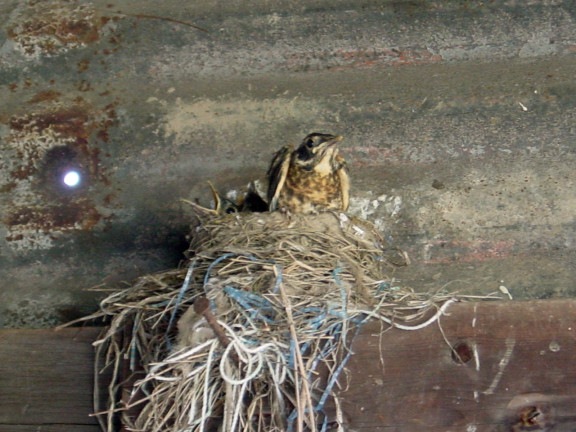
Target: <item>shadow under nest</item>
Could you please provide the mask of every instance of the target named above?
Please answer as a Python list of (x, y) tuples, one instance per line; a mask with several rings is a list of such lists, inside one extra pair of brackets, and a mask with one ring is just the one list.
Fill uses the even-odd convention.
[(87, 318), (109, 317), (110, 325), (97, 342), (96, 389), (102, 374), (111, 375), (107, 396), (95, 394), (96, 414), (104, 431), (124, 430), (154, 432), (165, 431), (346, 431), (346, 422), (339, 407), (338, 393), (346, 387), (346, 363), (353, 353), (351, 347), (354, 337), (368, 319), (380, 320), (383, 331), (392, 327), (415, 330), (433, 323), (455, 299), (454, 295), (417, 293), (400, 286), (387, 273), (402, 254), (387, 246), (372, 223), (337, 213), (288, 216), (277, 212), (211, 216), (201, 215), (193, 229), (188, 262), (181, 268), (141, 277), (131, 287), (112, 293), (102, 301), (99, 312)]

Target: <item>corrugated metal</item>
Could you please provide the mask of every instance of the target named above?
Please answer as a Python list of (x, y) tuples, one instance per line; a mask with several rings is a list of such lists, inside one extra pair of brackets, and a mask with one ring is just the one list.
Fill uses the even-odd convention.
[[(398, 274), (417, 289), (436, 287), (456, 278), (479, 290), (496, 289), (502, 280), (520, 296), (536, 297), (573, 294), (571, 282), (575, 276), (574, 161), (576, 86), (576, 6), (571, 1), (243, 1), (178, 2), (124, 1), (120, 3), (32, 0), (0, 4), (0, 99), (0, 203), (3, 212), (0, 227), (0, 318), (5, 326), (46, 326), (94, 308), (93, 297), (80, 289), (107, 280), (120, 280), (177, 264), (189, 220), (179, 197), (209, 202), (205, 180), (212, 180), (222, 191), (236, 190), (263, 174), (274, 150), (287, 142), (296, 142), (310, 131), (327, 131), (346, 136), (342, 151), (349, 161), (353, 182), (353, 211), (377, 221), (396, 246), (407, 249), (414, 265)], [(80, 173), (83, 182), (74, 189), (62, 185), (62, 175), (72, 167)]]

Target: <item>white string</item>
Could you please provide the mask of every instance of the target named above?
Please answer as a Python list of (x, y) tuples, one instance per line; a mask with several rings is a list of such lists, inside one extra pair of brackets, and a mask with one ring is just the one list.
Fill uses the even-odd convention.
[[(230, 432), (235, 431), (241, 418), (241, 413), (244, 408), (244, 394), (246, 393), (249, 383), (255, 378), (260, 375), (266, 366), (271, 375), (272, 381), (278, 385), (285, 381), (287, 373), (286, 368), (283, 360), (283, 356), (277, 343), (268, 342), (252, 348), (248, 347), (242, 339), (224, 322), (219, 322), (230, 337), (230, 342), (222, 354), (219, 366), (220, 374), (227, 387), (233, 387), (233, 392), (237, 394), (231, 399), (236, 401), (233, 411), (232, 417), (225, 422)], [(231, 366), (239, 361), (243, 363), (242, 368), (245, 372), (244, 377), (238, 378), (231, 376)], [(276, 366), (272, 366), (272, 362), (276, 362)], [(228, 412), (227, 406), (224, 413)], [(232, 354), (236, 354), (236, 359)], [(237, 369), (240, 370), (240, 364)]]
[[(227, 382), (234, 385), (242, 385), (252, 380), (262, 372), (265, 361), (271, 374), (275, 377), (281, 377), (281, 381), (277, 382), (283, 382), (286, 376), (286, 371), (282, 360), (283, 356), (277, 344), (270, 342), (259, 345), (252, 348), (248, 347), (235, 333), (229, 326), (222, 322), (219, 322), (230, 337), (230, 342), (224, 351), (220, 363), (220, 372), (223, 379)], [(225, 367), (226, 362), (235, 360), (232, 357), (233, 349), (239, 360), (244, 363), (246, 372), (244, 378), (235, 378), (229, 375)], [(276, 360), (277, 366), (274, 368), (270, 368), (269, 357), (271, 354), (273, 357), (272, 361)]]
[(411, 331), (418, 330), (422, 329), (437, 321), (446, 311), (451, 304), (457, 302), (458, 300), (454, 298), (451, 298), (444, 303), (431, 318), (419, 324), (411, 326), (409, 325), (400, 324), (385, 316), (378, 314), (377, 311), (363, 311), (359, 310), (354, 312), (362, 313), (369, 317), (378, 319), (396, 328), (403, 330), (407, 330)]
[(201, 426), (200, 432), (203, 432), (208, 418), (208, 397), (209, 391), (211, 363), (213, 358), (213, 355), (215, 350), (216, 344), (214, 343), (210, 348), (207, 359), (207, 362), (205, 367), (207, 372), (205, 381), (204, 382), (203, 396), (202, 407)]
[(234, 411), (233, 419), (232, 422), (232, 426), (230, 430), (230, 432), (232, 432), (236, 429), (236, 425), (240, 417), (240, 412), (244, 407), (244, 395), (249, 381), (244, 381), (246, 382), (243, 382), (239, 393), (237, 398), (236, 399), (236, 405)]
[[(175, 352), (162, 363), (157, 363), (152, 366), (146, 379), (155, 379), (159, 381), (170, 382), (180, 380), (181, 376), (168, 375), (168, 370), (178, 366), (178, 363), (192, 361), (194, 357), (204, 358), (205, 364), (200, 368), (194, 368), (194, 372), (187, 373), (187, 377), (199, 376), (204, 372), (202, 389), (193, 397), (186, 416), (190, 425), (196, 424), (200, 432), (205, 432), (208, 421), (214, 406), (213, 399), (215, 388), (211, 388), (212, 371), (217, 360), (221, 378), (234, 396), (228, 401), (231, 417), (229, 421), (230, 432), (242, 427), (242, 411), (244, 407), (244, 396), (248, 390), (251, 382), (266, 372), (278, 391), (278, 386), (285, 381), (290, 372), (287, 367), (284, 353), (286, 344), (278, 341), (273, 341), (260, 344), (258, 331), (239, 325), (231, 326), (222, 321), (218, 321), (230, 341), (223, 351), (220, 359), (216, 360), (221, 345), (216, 337), (197, 346)], [(438, 321), (442, 315), (446, 315), (449, 307), (458, 300), (451, 297), (439, 307), (435, 314), (422, 323), (414, 325), (400, 324), (378, 313), (378, 308), (372, 311), (360, 310), (348, 310), (348, 318), (360, 315), (366, 319), (376, 318), (395, 328), (412, 331), (424, 328)]]
[[(254, 379), (262, 370), (264, 361), (261, 353), (248, 357), (246, 364), (246, 375), (242, 378), (237, 379), (229, 375), (225, 369), (226, 362), (232, 361), (230, 354), (231, 350), (235, 347), (234, 341), (228, 345), (228, 346), (224, 352), (220, 364), (220, 372), (224, 381), (233, 385), (241, 385)], [(254, 362), (257, 365), (254, 367)]]

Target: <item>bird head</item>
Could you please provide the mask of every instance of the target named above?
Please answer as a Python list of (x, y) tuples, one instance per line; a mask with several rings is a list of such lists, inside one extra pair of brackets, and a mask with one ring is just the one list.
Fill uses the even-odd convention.
[(336, 168), (334, 160), (338, 152), (336, 144), (342, 141), (343, 137), (329, 134), (317, 133), (311, 133), (305, 137), (300, 145), (295, 151), (295, 163), (306, 170), (320, 170), (324, 169), (328, 171), (332, 171)]

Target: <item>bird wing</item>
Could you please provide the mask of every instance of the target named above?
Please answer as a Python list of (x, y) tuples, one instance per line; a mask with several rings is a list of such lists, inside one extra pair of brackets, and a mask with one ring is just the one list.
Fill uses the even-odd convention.
[(347, 166), (345, 160), (340, 156), (338, 156), (338, 162), (340, 163), (340, 167), (336, 170), (340, 181), (341, 196), (342, 202), (342, 210), (347, 211), (349, 204), (349, 197), (350, 181)]
[(269, 211), (276, 211), (278, 204), (278, 199), (281, 191), (284, 186), (290, 164), (291, 155), (293, 150), (292, 146), (283, 146), (274, 156), (267, 172), (268, 182), (268, 190), (267, 195)]

